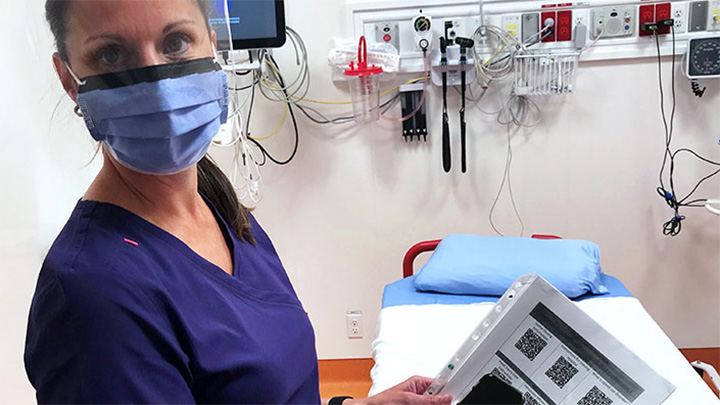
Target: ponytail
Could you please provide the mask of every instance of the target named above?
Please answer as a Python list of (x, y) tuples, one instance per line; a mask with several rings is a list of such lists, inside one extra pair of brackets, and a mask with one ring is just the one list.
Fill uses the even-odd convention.
[(240, 239), (255, 246), (255, 239), (251, 232), (251, 226), (249, 218), (250, 209), (242, 206), (238, 199), (232, 184), (222, 171), (208, 155), (204, 156), (197, 165), (198, 171), (198, 190), (205, 195), (218, 211), (221, 216), (228, 224)]

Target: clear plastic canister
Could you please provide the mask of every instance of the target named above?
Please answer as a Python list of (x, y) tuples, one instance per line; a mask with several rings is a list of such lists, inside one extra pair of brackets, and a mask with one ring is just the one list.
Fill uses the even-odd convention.
[(379, 120), (379, 106), (380, 102), (379, 79), (379, 75), (368, 75), (366, 76), (349, 76), (349, 82), (353, 111), (356, 122), (363, 123), (367, 123)]
[(351, 62), (348, 69), (345, 70), (345, 76), (348, 77), (355, 121), (359, 123), (367, 123), (379, 120), (379, 101), (380, 97), (379, 84), (379, 77), (383, 72), (382, 67), (367, 64), (367, 45), (364, 35), (360, 39), (358, 47), (358, 59), (357, 63)]

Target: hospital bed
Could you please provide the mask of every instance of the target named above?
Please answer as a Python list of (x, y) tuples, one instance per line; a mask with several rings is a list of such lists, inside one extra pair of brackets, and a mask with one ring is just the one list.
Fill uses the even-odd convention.
[[(445, 294), (417, 291), (413, 283), (413, 266), (415, 258), (421, 253), (434, 250), (440, 240), (418, 243), (407, 252), (403, 265), (403, 279), (386, 286), (379, 318), (377, 336), (372, 346), (375, 365), (371, 371), (372, 385), (369, 395), (373, 395), (391, 387), (413, 375), (436, 376), (470, 333), (492, 308), (499, 297)], [(584, 311), (677, 388), (664, 403), (668, 405), (715, 404), (720, 403), (706, 384), (639, 302), (617, 278), (604, 275), (604, 282), (611, 293), (599, 296), (585, 295), (572, 300)], [(535, 238), (547, 239), (558, 237), (535, 235)]]

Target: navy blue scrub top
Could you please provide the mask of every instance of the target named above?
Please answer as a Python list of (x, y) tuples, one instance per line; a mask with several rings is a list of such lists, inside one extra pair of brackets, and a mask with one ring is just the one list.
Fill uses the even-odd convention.
[(234, 277), (205, 260), (177, 238), (132, 213), (112, 204), (80, 201), (52, 247), (42, 267), (30, 313), (25, 352), (26, 371), (41, 403), (233, 403), (316, 404), (320, 402), (314, 332), (307, 316), (293, 289), (272, 243), (255, 219), (250, 217), (257, 246), (240, 241), (213, 208), (233, 254)]

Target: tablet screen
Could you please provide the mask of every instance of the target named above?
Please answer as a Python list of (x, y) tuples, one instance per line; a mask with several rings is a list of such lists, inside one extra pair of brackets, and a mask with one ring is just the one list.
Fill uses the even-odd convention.
[(225, 15), (225, 1), (228, 3), (230, 26), (232, 33), (233, 49), (250, 49), (273, 48), (282, 46), (285, 41), (285, 30), (284, 5), (282, 0), (213, 0), (210, 19), (211, 27), (217, 32), (218, 50), (229, 50), (228, 33)]

